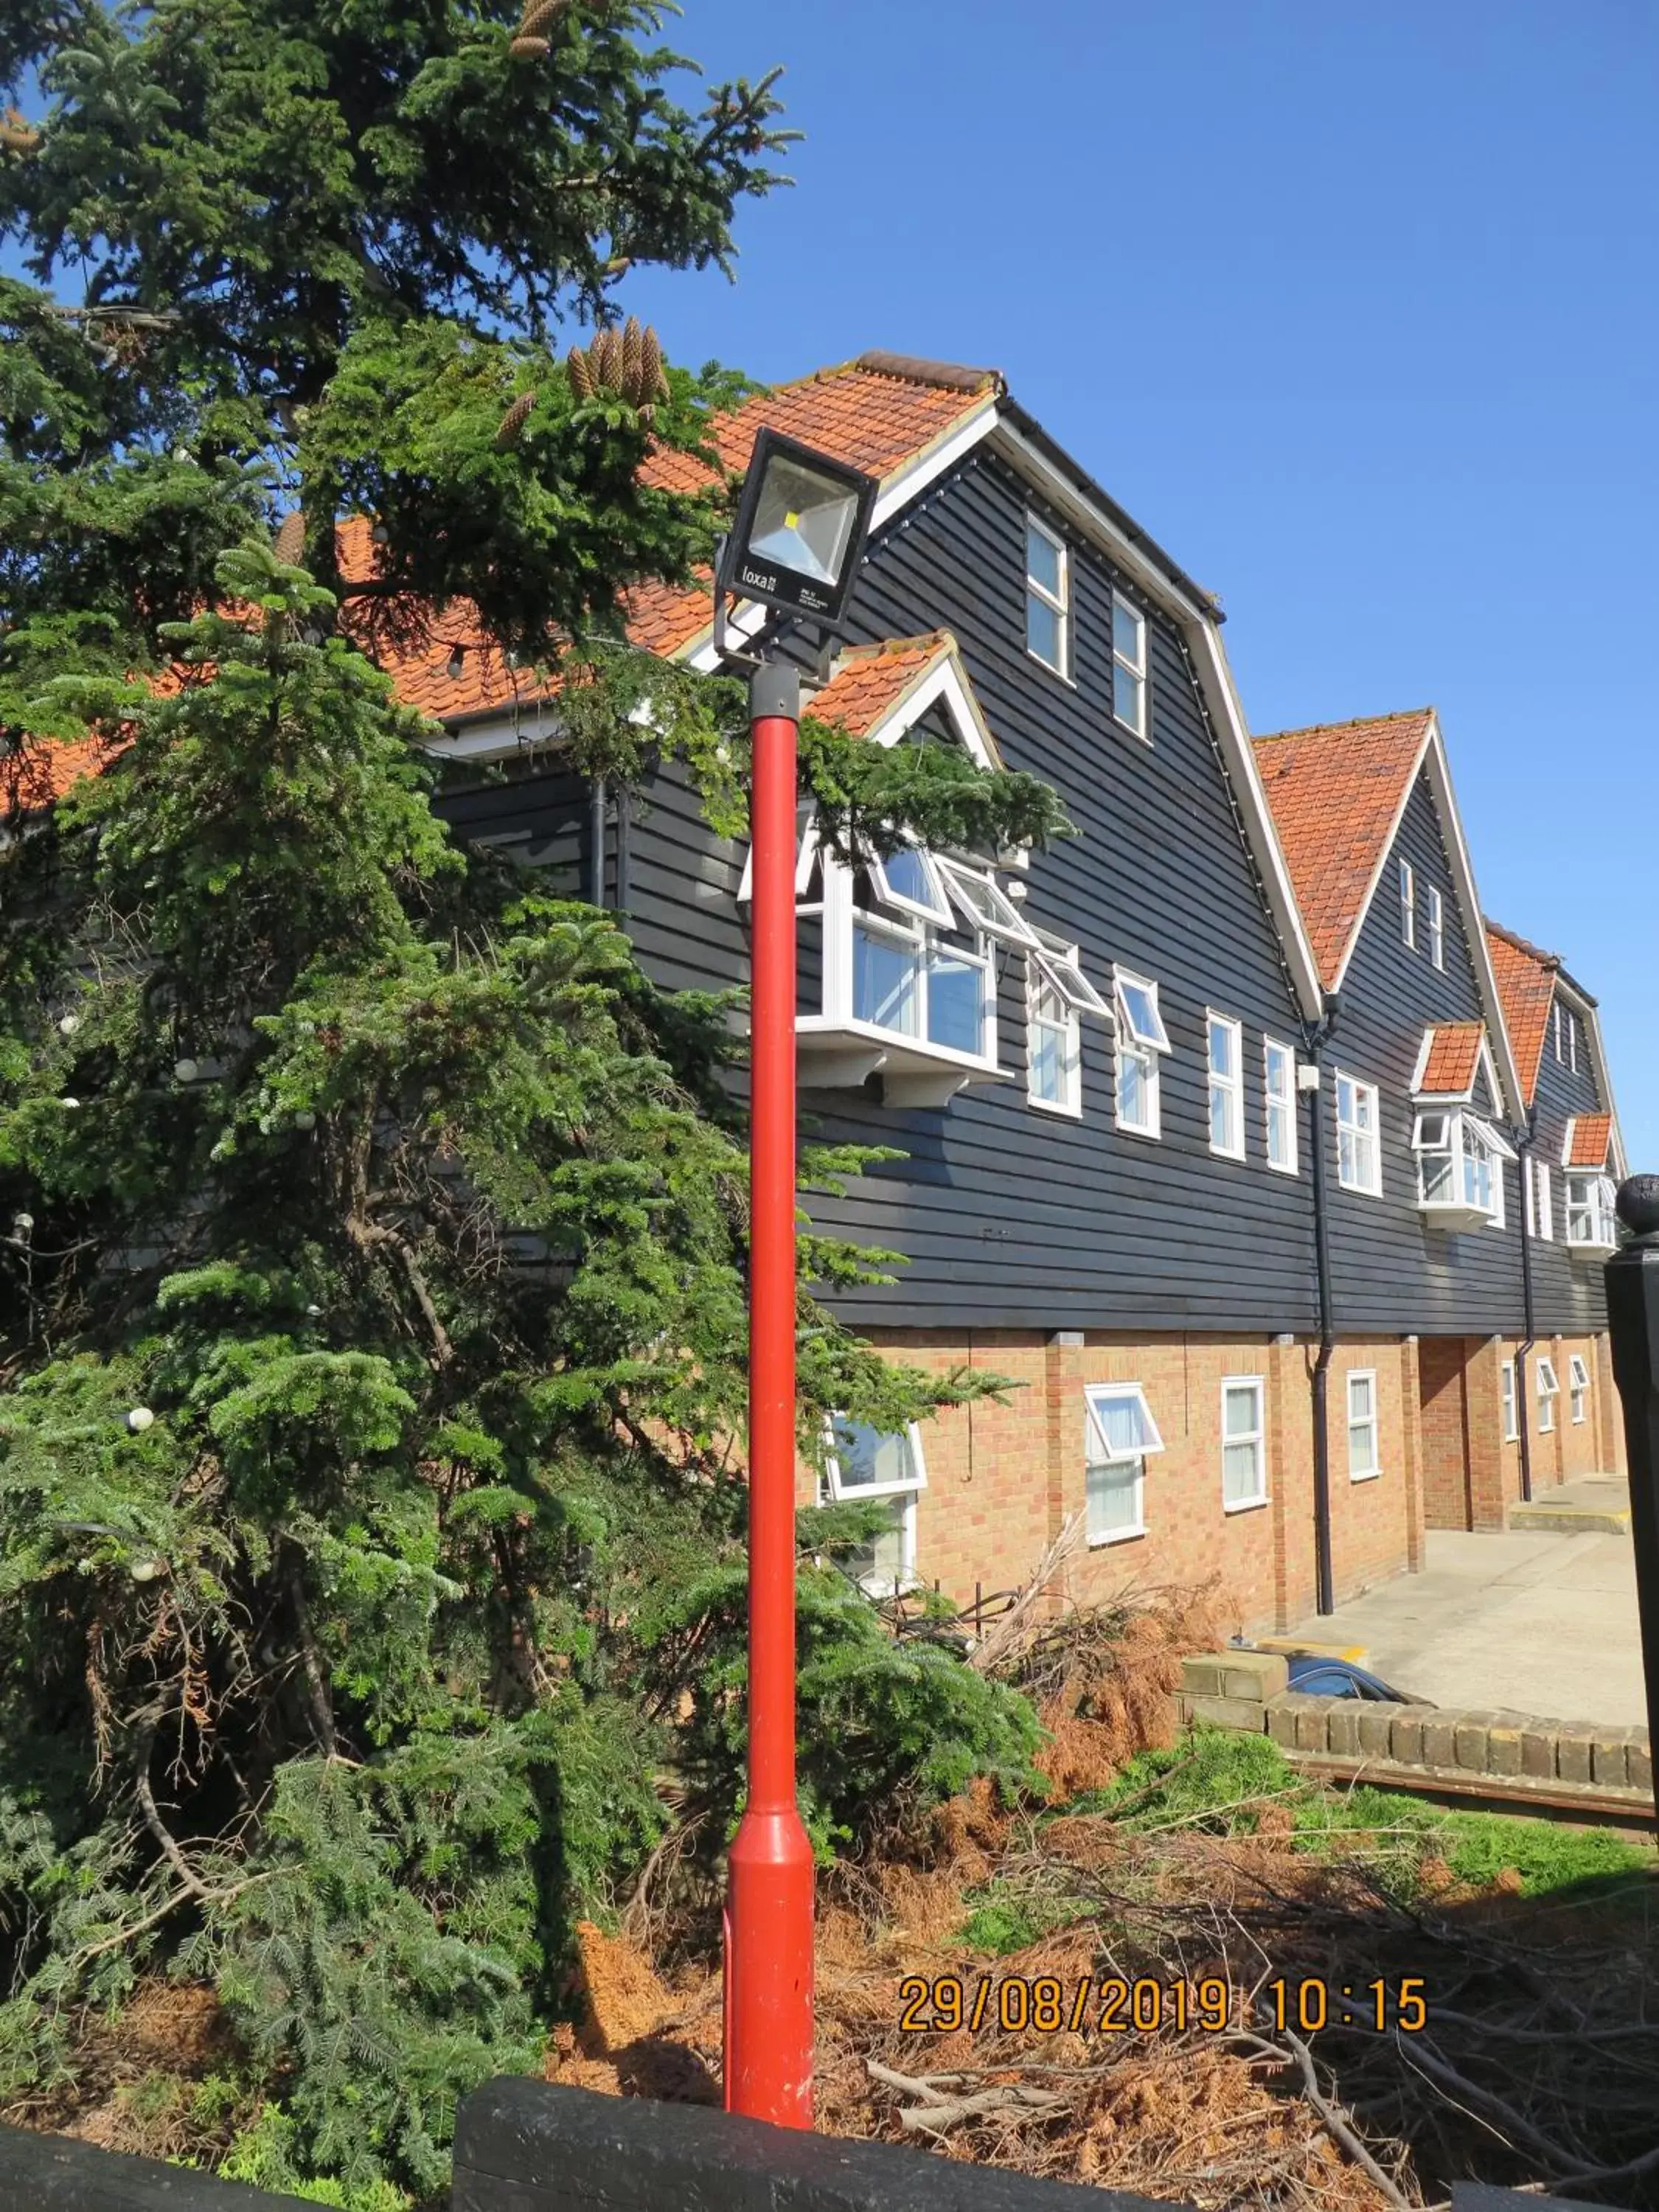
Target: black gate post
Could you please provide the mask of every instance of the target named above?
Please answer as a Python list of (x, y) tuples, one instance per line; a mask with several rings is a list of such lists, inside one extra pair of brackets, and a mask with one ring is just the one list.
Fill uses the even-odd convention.
[(1605, 1276), (1613, 1371), (1623, 1408), (1628, 1462), (1632, 1537), (1650, 1743), (1659, 1744), (1659, 1176), (1640, 1176), (1624, 1182), (1617, 1195), (1617, 1212), (1633, 1238), (1606, 1263)]

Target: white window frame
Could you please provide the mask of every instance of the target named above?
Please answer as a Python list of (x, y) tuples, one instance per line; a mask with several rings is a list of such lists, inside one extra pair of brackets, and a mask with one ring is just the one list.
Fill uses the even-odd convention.
[(1553, 1433), (1555, 1427), (1555, 1408), (1559, 1389), (1559, 1382), (1553, 1360), (1548, 1356), (1540, 1354), (1535, 1361), (1535, 1384), (1538, 1401), (1540, 1433)]
[(968, 926), (999, 941), (1028, 949), (1038, 945), (1036, 933), (995, 880), (990, 868), (972, 866), (957, 858), (933, 854), (932, 866), (949, 899)]
[[(1382, 1196), (1380, 1104), (1377, 1087), (1340, 1069), (1334, 1070), (1333, 1089), (1339, 1185), (1343, 1188), (1366, 1195)], [(1358, 1170), (1365, 1163), (1369, 1146), (1370, 1180), (1363, 1179)], [(1344, 1115), (1344, 1090), (1349, 1094), (1350, 1113)], [(1360, 1110), (1369, 1106), (1369, 1127)]]
[[(1147, 643), (1148, 628), (1146, 614), (1115, 588), (1111, 598), (1111, 710), (1114, 721), (1145, 742), (1150, 739), (1150, 690)], [(1139, 720), (1132, 720), (1119, 712), (1117, 699), (1117, 672), (1121, 667), (1134, 680), (1139, 706)], [(1138, 661), (1120, 648), (1117, 638), (1117, 622), (1120, 609), (1134, 625), (1139, 655)]]
[(1431, 964), (1437, 969), (1443, 970), (1445, 963), (1444, 902), (1443, 893), (1437, 885), (1430, 885), (1427, 890), (1429, 951)]
[(858, 1577), (860, 1585), (871, 1597), (891, 1597), (918, 1586), (916, 1569), (917, 1528), (917, 1498), (927, 1486), (925, 1455), (919, 1424), (905, 1424), (915, 1474), (905, 1481), (847, 1486), (841, 1480), (841, 1461), (835, 1444), (835, 1418), (825, 1423), (823, 1469), (818, 1485), (818, 1504), (867, 1502), (872, 1500), (896, 1501), (900, 1508), (896, 1521), (900, 1543), (900, 1568), (896, 1578), (871, 1575)]
[[(1470, 1213), (1484, 1219), (1486, 1225), (1502, 1230), (1505, 1224), (1504, 1164), (1516, 1156), (1507, 1139), (1483, 1117), (1459, 1106), (1423, 1105), (1414, 1115), (1411, 1146), (1417, 1160), (1418, 1210), (1431, 1218), (1443, 1212), (1456, 1222)], [(1442, 1194), (1430, 1194), (1431, 1162), (1444, 1163), (1447, 1188)]]
[[(1295, 1176), (1299, 1171), (1297, 1054), (1293, 1048), (1278, 1038), (1263, 1036), (1263, 1139), (1267, 1165), (1273, 1171)], [(1274, 1135), (1276, 1114), (1279, 1117), (1277, 1125), (1285, 1141), (1277, 1157)], [(1275, 1083), (1275, 1066), (1283, 1071), (1283, 1087)]]
[[(1208, 1076), (1209, 1148), (1212, 1155), (1243, 1161), (1246, 1157), (1242, 1022), (1206, 1008), (1206, 1056)], [(1218, 1073), (1214, 1054), (1218, 1032), (1229, 1038), (1231, 1073)], [(1216, 1101), (1222, 1101), (1223, 1135), (1231, 1134), (1232, 1142), (1218, 1142), (1216, 1130)]]
[[(847, 951), (848, 1006), (855, 1010), (858, 933), (908, 949), (915, 956), (919, 1014), (917, 1028), (912, 1031), (852, 1011), (855, 1026), (874, 1036), (888, 1036), (915, 1048), (985, 1066), (994, 1061), (995, 978), (983, 935), (975, 932), (969, 947), (939, 942), (945, 933), (938, 926), (902, 913), (860, 908), (849, 899), (849, 922)], [(943, 955), (981, 971), (979, 1039), (977, 1049), (970, 1052), (938, 1041), (930, 1035), (928, 999), (935, 957)]]
[(926, 1460), (920, 1425), (915, 1422), (907, 1423), (902, 1430), (891, 1432), (906, 1436), (915, 1474), (902, 1480), (865, 1485), (842, 1483), (840, 1456), (836, 1445), (836, 1422), (834, 1418), (826, 1425), (824, 1463), (830, 1500), (836, 1503), (858, 1502), (872, 1498), (915, 1493), (927, 1487)]
[(1516, 1359), (1510, 1358), (1500, 1363), (1500, 1396), (1504, 1442), (1516, 1442), (1519, 1436), (1519, 1406)]
[(1553, 1003), (1553, 1048), (1554, 1057), (1558, 1064), (1565, 1064), (1565, 1055), (1563, 1047), (1564, 1026), (1564, 1010), (1558, 998)]
[(1615, 1249), (1618, 1243), (1614, 1182), (1602, 1170), (1564, 1170), (1566, 1243), (1571, 1248), (1590, 1251)]
[(1587, 1365), (1581, 1354), (1572, 1353), (1569, 1358), (1570, 1422), (1574, 1425), (1583, 1425), (1587, 1419), (1587, 1401), (1592, 1381)]
[(1526, 1155), (1526, 1206), (1528, 1234), (1541, 1242), (1553, 1242), (1553, 1195), (1551, 1168), (1547, 1161), (1531, 1152)]
[[(1345, 1405), (1346, 1418), (1349, 1477), (1352, 1483), (1378, 1479), (1382, 1472), (1380, 1445), (1380, 1417), (1376, 1385), (1376, 1370), (1348, 1370), (1345, 1378)], [(1355, 1431), (1370, 1430), (1370, 1465), (1355, 1464)], [(1363, 1382), (1369, 1386), (1370, 1413), (1357, 1418), (1354, 1409), (1354, 1385)]]
[(892, 909), (948, 929), (956, 927), (956, 913), (942, 884), (936, 859), (913, 839), (905, 842), (921, 866), (928, 896), (921, 901), (895, 887), (888, 874), (887, 859), (872, 852), (866, 861), (872, 888), (881, 903)]
[[(1222, 1498), (1224, 1512), (1230, 1515), (1257, 1509), (1267, 1504), (1269, 1496), (1266, 1437), (1266, 1401), (1265, 1378), (1261, 1376), (1224, 1376), (1221, 1383), (1221, 1424), (1220, 1435)], [(1229, 1500), (1226, 1492), (1226, 1460), (1229, 1449), (1248, 1445), (1254, 1446), (1255, 1486), (1249, 1496)], [(1232, 1394), (1247, 1390), (1254, 1394), (1255, 1416), (1253, 1429), (1243, 1432), (1230, 1433), (1227, 1424), (1229, 1398)]]
[[(1029, 618), (1026, 631), (1027, 654), (1066, 682), (1072, 682), (1072, 629), (1069, 557), (1067, 541), (1027, 509), (1026, 586), (1027, 600), (1036, 598), (1056, 616), (1059, 661), (1049, 661), (1030, 641)], [(1033, 533), (1043, 538), (1056, 553), (1060, 590), (1057, 597), (1030, 571), (1030, 536)]]
[(1578, 1024), (1577, 1018), (1571, 1010), (1568, 1008), (1566, 1015), (1566, 1028), (1568, 1051), (1568, 1064), (1572, 1072), (1577, 1072), (1578, 1061), (1577, 1049)]
[[(1063, 955), (1028, 954), (1026, 967), (1026, 1039), (1028, 1103), (1042, 1111), (1080, 1120), (1082, 1112), (1080, 1003), (1074, 1002), (1059, 979), (1058, 971), (1064, 967), (1076, 968), (1076, 948), (1072, 948), (1069, 961)], [(1037, 1089), (1036, 1037), (1040, 1029), (1055, 1033), (1060, 1039), (1061, 1097), (1050, 1098)], [(1057, 1023), (1050, 1017), (1038, 1015), (1037, 1006), (1040, 992), (1059, 1001), (1061, 1018)], [(1076, 981), (1087, 983), (1077, 969)]]
[(1402, 859), (1398, 863), (1398, 888), (1401, 923), (1402, 942), (1407, 949), (1416, 950), (1415, 869), (1409, 861)]
[[(1161, 1137), (1161, 1057), (1171, 1048), (1158, 1004), (1158, 984), (1116, 965), (1113, 970), (1115, 1028), (1114, 1072), (1114, 1114), (1117, 1130), (1156, 1139)], [(1122, 1072), (1131, 1060), (1140, 1068), (1146, 1109), (1145, 1120), (1129, 1120), (1124, 1115)], [(1152, 1020), (1139, 1018), (1126, 993), (1147, 993)]]
[[(1133, 1540), (1146, 1534), (1145, 1498), (1145, 1465), (1147, 1457), (1165, 1449), (1142, 1385), (1136, 1382), (1111, 1382), (1085, 1386), (1085, 1533), (1087, 1522), (1087, 1480), (1089, 1472), (1096, 1468), (1133, 1466), (1134, 1525), (1098, 1533), (1087, 1532), (1087, 1543), (1091, 1549)], [(1100, 1414), (1107, 1401), (1127, 1398), (1136, 1401), (1145, 1431), (1139, 1449), (1132, 1452), (1118, 1451), (1110, 1445)]]

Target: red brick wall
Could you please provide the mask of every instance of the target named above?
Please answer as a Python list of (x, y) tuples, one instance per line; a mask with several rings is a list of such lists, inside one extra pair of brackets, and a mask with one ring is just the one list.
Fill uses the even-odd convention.
[(1472, 1505), (1468, 1465), (1468, 1420), (1465, 1389), (1466, 1340), (1461, 1338), (1424, 1337), (1418, 1344), (1418, 1360), (1425, 1516), (1427, 1527), (1461, 1529), (1470, 1527)]

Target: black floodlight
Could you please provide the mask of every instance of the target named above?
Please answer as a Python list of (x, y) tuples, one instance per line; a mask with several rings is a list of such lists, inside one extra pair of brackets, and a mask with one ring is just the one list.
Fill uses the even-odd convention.
[(726, 543), (717, 583), (719, 590), (836, 624), (845, 609), (861, 556), (878, 487), (875, 479), (766, 428), (757, 437), (733, 530)]

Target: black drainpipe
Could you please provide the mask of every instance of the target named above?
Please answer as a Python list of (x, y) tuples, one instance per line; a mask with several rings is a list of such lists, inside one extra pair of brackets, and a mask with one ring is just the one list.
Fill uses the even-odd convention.
[(1517, 1350), (1515, 1364), (1515, 1398), (1520, 1456), (1521, 1496), (1524, 1503), (1532, 1499), (1528, 1374), (1529, 1358), (1535, 1341), (1535, 1319), (1529, 1212), (1528, 1171), (1531, 1149), (1536, 1133), (1536, 1108), (1533, 1109), (1517, 1144), (1521, 1206), (1520, 1244), (1525, 1339)]
[(631, 853), (631, 792), (627, 784), (618, 786), (617, 799), (616, 867), (616, 910), (623, 915), (629, 911), (630, 896)]
[(604, 776), (595, 776), (592, 787), (590, 816), (589, 903), (597, 908), (605, 907), (607, 789)]
[(1316, 1611), (1323, 1616), (1334, 1611), (1331, 1517), (1328, 1409), (1328, 1374), (1335, 1334), (1329, 1251), (1322, 1050), (1336, 1024), (1340, 994), (1327, 994), (1319, 1023), (1304, 1025), (1304, 1039), (1310, 1057), (1321, 1073), (1321, 1086), (1308, 1092), (1320, 1333), (1318, 1350), (1310, 1378), (1313, 1436), (1315, 1525), (1316, 1555)]

